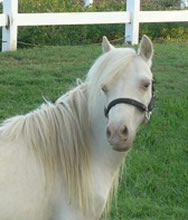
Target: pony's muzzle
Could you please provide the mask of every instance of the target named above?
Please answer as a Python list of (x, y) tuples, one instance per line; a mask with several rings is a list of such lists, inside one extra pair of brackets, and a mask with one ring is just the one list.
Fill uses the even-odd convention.
[(119, 125), (112, 123), (108, 125), (106, 129), (106, 134), (108, 141), (113, 148), (113, 150), (120, 151), (124, 151), (128, 150), (129, 146), (129, 130), (127, 125), (123, 123), (120, 123)]

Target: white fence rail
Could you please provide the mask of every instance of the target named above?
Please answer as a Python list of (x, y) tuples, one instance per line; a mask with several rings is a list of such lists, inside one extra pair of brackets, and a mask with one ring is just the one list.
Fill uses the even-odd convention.
[(130, 21), (130, 17), (128, 13), (122, 12), (83, 12), (81, 13), (75, 12), (73, 13), (46, 13), (22, 14), (18, 14), (17, 17), (17, 25), (20, 26), (33, 26), (54, 25), (74, 25), (93, 24), (109, 24), (126, 23)]
[(126, 24), (125, 33), (125, 39), (133, 44), (137, 44), (139, 35), (139, 24), (142, 23), (165, 22), (188, 22), (188, 10), (166, 11), (140, 11), (140, 0), (127, 0), (127, 12), (86, 12), (78, 13), (80, 12), (70, 13), (26, 13), (18, 13), (18, 0), (3, 0), (3, 14), (0, 14), (0, 27), (2, 27), (2, 51), (15, 50), (17, 49), (17, 34), (19, 26), (29, 26), (52, 25), (73, 25), (96, 24)]

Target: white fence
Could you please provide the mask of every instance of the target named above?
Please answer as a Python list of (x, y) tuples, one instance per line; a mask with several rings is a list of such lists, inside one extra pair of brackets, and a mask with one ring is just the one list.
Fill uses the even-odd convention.
[(188, 10), (162, 11), (140, 11), (140, 0), (127, 0), (127, 10), (124, 12), (86, 12), (78, 13), (80, 12), (68, 13), (18, 13), (18, 0), (3, 0), (3, 14), (0, 14), (0, 28), (2, 25), (2, 51), (15, 50), (17, 49), (17, 42), (18, 26), (29, 26), (52, 25), (72, 25), (95, 24), (126, 24), (125, 33), (125, 39), (133, 44), (137, 44), (139, 35), (139, 24), (142, 23), (167, 22), (188, 22)]

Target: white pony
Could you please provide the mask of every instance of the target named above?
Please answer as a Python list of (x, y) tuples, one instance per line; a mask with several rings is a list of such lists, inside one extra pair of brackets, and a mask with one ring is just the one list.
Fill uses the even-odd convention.
[(115, 49), (104, 36), (103, 40), (103, 54), (92, 66), (85, 81), (58, 99), (55, 104), (47, 102), (37, 109), (27, 114), (14, 117), (3, 122), (0, 128), (0, 220), (99, 220), (110, 198), (110, 194), (117, 186), (120, 168), (123, 163), (127, 153), (131, 146), (138, 127), (150, 113), (148, 109), (152, 96), (152, 74), (150, 69), (153, 53), (152, 44), (148, 37), (143, 36), (137, 54), (134, 49), (124, 48)]

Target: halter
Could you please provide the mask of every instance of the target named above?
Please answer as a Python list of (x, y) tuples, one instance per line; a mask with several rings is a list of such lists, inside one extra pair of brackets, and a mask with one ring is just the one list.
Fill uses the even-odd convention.
[(154, 80), (152, 83), (152, 96), (150, 101), (148, 105), (149, 106), (147, 106), (140, 102), (136, 100), (128, 98), (118, 98), (113, 100), (108, 104), (107, 108), (104, 109), (104, 114), (107, 119), (108, 117), (109, 111), (110, 111), (112, 107), (118, 104), (127, 104), (135, 106), (136, 108), (140, 110), (140, 111), (145, 113), (145, 119), (148, 121), (150, 119), (152, 112), (152, 111), (154, 107), (155, 97)]

